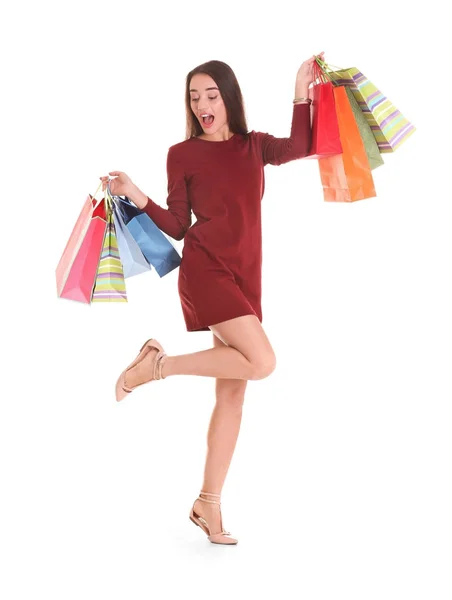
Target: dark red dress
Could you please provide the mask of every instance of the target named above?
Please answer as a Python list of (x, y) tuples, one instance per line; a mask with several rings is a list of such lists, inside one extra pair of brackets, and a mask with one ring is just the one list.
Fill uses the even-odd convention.
[[(149, 198), (144, 210), (161, 230), (174, 239), (185, 239), (179, 272), (178, 287), (187, 331), (208, 331), (210, 326), (239, 316), (254, 314), (262, 322), (261, 294), (262, 241), (261, 236), (261, 202), (265, 189), (264, 166), (268, 164), (279, 165), (306, 156), (310, 146), (310, 110), (308, 104), (294, 104), (290, 138), (277, 138), (267, 133), (252, 131), (247, 134), (235, 134), (227, 141), (214, 142), (194, 137), (169, 147), (167, 161), (168, 187), (167, 208), (159, 206)], [(191, 227), (193, 212), (197, 220)]]

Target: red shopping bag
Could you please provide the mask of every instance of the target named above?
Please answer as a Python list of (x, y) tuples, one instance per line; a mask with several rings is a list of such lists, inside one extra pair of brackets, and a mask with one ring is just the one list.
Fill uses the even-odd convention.
[(343, 151), (341, 155), (332, 156), (325, 158), (321, 158), (318, 162), (325, 201), (350, 202), (375, 197), (376, 192), (369, 162), (362, 138), (348, 97), (345, 88), (341, 86), (333, 89), (336, 105)]
[(74, 300), (90, 304), (107, 225), (107, 220), (105, 200), (97, 200), (89, 194), (86, 200), (56, 269), (57, 291), (58, 297)]
[(335, 101), (332, 82), (327, 80), (317, 64), (318, 63), (314, 63), (314, 72), (317, 82), (313, 87), (309, 89), (309, 96), (312, 100), (311, 109), (311, 147), (309, 153), (305, 158), (321, 158), (343, 153), (342, 147)]

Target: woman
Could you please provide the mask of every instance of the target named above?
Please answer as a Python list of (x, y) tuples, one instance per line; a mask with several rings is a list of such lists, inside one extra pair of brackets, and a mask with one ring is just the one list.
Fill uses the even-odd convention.
[[(240, 427), (244, 397), (248, 380), (257, 380), (269, 376), (275, 368), (274, 352), (261, 324), (261, 202), (264, 191), (264, 168), (266, 164), (279, 165), (306, 156), (310, 147), (310, 102), (307, 89), (313, 80), (314, 56), (302, 63), (297, 73), (290, 138), (276, 138), (266, 133), (247, 130), (241, 91), (235, 75), (228, 65), (219, 61), (211, 61), (194, 68), (186, 78), (187, 135), (185, 141), (169, 147), (167, 162), (168, 186), (167, 209), (158, 205), (135, 186), (125, 172), (113, 171), (101, 178), (103, 190), (109, 183), (112, 194), (126, 196), (147, 213), (160, 229), (175, 239), (184, 241), (178, 284), (183, 313), (188, 331), (213, 331), (213, 349), (177, 356), (167, 356), (162, 346), (155, 339), (148, 340), (133, 363), (120, 375), (116, 387), (116, 399), (120, 401), (139, 385), (178, 374), (216, 377), (216, 402), (208, 432), (208, 448), (202, 489), (191, 510), (190, 519), (204, 531), (212, 543), (237, 544), (223, 528), (220, 509), (220, 496), (235, 447)], [(192, 210), (197, 219), (192, 227)]]

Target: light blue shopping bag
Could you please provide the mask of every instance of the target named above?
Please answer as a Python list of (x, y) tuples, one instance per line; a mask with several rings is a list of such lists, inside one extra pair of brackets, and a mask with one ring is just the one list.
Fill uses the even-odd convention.
[(143, 273), (152, 269), (152, 267), (149, 263), (132, 235), (124, 222), (121, 212), (118, 207), (118, 203), (115, 197), (110, 196), (114, 216), (119, 253), (121, 262), (123, 267), (124, 277), (127, 278)]
[(116, 208), (128, 230), (146, 259), (156, 270), (159, 276), (163, 277), (179, 266), (181, 262), (181, 258), (176, 249), (146, 213), (135, 206), (127, 197), (123, 198), (119, 196), (112, 195)]

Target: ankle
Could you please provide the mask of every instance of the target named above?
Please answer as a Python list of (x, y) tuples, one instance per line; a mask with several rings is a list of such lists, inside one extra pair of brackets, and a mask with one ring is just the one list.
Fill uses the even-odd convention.
[[(220, 502), (221, 498), (221, 491), (218, 491), (212, 492), (209, 490), (209, 492), (205, 491), (200, 491), (199, 496), (201, 498), (208, 501), (213, 504), (213, 503), (217, 504)], [(207, 489), (209, 488), (203, 488), (204, 489), (202, 490)]]
[(162, 378), (167, 378), (167, 377), (175, 374), (174, 369), (174, 357), (171, 357), (167, 356), (163, 359), (161, 367)]

